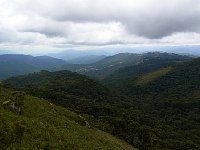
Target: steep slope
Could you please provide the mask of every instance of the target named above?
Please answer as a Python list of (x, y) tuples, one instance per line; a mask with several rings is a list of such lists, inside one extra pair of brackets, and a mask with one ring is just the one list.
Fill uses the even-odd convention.
[[(163, 68), (138, 77), (128, 78), (130, 79), (126, 82), (127, 84), (126, 86), (128, 91), (133, 91), (132, 95), (133, 93), (134, 95), (134, 91), (136, 92), (135, 94), (137, 94), (137, 89), (142, 90), (142, 94), (148, 93), (147, 94), (161, 93), (165, 93), (165, 92), (169, 93), (173, 93), (173, 91), (177, 91), (176, 92), (180, 90), (181, 95), (190, 93), (189, 92), (189, 91), (193, 91), (196, 87), (198, 90), (200, 83), (200, 79), (199, 81), (200, 73), (200, 59), (194, 59), (193, 61), (185, 62), (180, 63), (172, 66), (169, 68)], [(150, 79), (155, 78), (152, 80)], [(143, 81), (146, 80), (145, 82)]]
[(62, 60), (46, 56), (41, 56), (35, 57), (28, 55), (9, 54), (5, 54), (7, 55), (0, 55), (0, 79), (4, 79), (8, 77), (24, 74), (30, 73), (44, 69), (50, 69), (58, 67), (62, 65), (66, 64), (66, 62)]
[(193, 59), (192, 58), (175, 54), (159, 53), (153, 52), (155, 53), (149, 53), (143, 54), (142, 58), (140, 63), (121, 68), (115, 71), (115, 72), (103, 79), (103, 82), (108, 85), (112, 86), (116, 86), (120, 84), (125, 80), (139, 76), (140, 76), (149, 72), (151, 72), (157, 70), (161, 68), (164, 68), (173, 64), (175, 64), (178, 62), (185, 61)]
[[(104, 132), (98, 130), (94, 128), (86, 126), (85, 120), (80, 116), (76, 114), (71, 112), (64, 108), (56, 106), (42, 99), (37, 98), (29, 96), (24, 93), (20, 92), (16, 92), (4, 89), (0, 87), (0, 125), (0, 149), (81, 149), (85, 150), (92, 149), (106, 149), (122, 149), (126, 150), (135, 148), (118, 139)], [(16, 107), (21, 107), (22, 111), (21, 114), (7, 104), (12, 103), (10, 102), (14, 103)]]
[[(128, 77), (129, 74), (146, 72), (149, 71), (170, 65), (179, 61), (183, 61), (192, 59), (191, 57), (174, 54), (162, 53), (157, 52), (154, 52), (150, 53), (139, 54), (129, 53), (121, 53), (111, 56), (105, 58), (95, 63), (88, 65), (81, 65), (73, 67), (69, 65), (65, 65), (60, 69), (64, 69), (78, 72), (79, 73), (84, 74), (88, 76), (102, 80), (110, 78), (118, 78), (117, 76), (123, 77)], [(150, 69), (147, 68), (149, 67)]]
[(168, 67), (162, 68), (158, 70), (151, 72), (148, 73), (143, 75), (144, 76), (139, 77), (135, 82), (136, 84), (141, 85), (147, 84), (159, 78), (160, 77), (164, 76), (165, 75), (171, 71), (172, 71), (172, 67), (170, 66)]
[[(153, 145), (152, 149), (177, 149), (192, 150), (190, 149), (199, 150), (200, 148), (200, 58), (191, 61), (179, 63), (178, 64), (163, 68), (150, 72), (142, 74), (139, 76), (133, 76), (128, 79), (121, 82), (118, 88), (119, 91), (130, 97), (129, 107), (120, 111), (124, 115), (121, 115), (120, 126), (125, 126), (121, 128), (118, 126), (119, 134), (123, 134), (125, 127), (127, 132), (132, 132), (133, 134), (137, 134), (137, 131), (134, 130), (140, 127), (146, 130), (143, 131), (147, 135), (146, 139), (150, 141), (151, 144), (147, 146)], [(137, 143), (134, 138), (129, 138), (136, 144)], [(127, 138), (126, 134), (124, 138)], [(123, 132), (120, 132), (121, 129)]]

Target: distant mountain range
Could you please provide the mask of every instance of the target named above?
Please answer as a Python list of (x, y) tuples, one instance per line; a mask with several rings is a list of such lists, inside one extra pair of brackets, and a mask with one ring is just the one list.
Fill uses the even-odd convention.
[(30, 55), (26, 55), (10, 54), (6, 54), (4, 55), (0, 55), (0, 79), (2, 79), (13, 76), (25, 74), (35, 72), (46, 69), (46, 70), (50, 70), (54, 68), (56, 68), (67, 63), (66, 61), (60, 59), (54, 58), (47, 56), (40, 56), (34, 57)]
[(59, 59), (47, 56), (40, 56), (34, 57), (30, 55), (20, 55), (14, 54), (0, 55), (0, 79), (4, 79), (13, 76), (26, 74), (40, 71), (41, 70), (57, 71), (60, 70), (68, 70), (86, 75), (94, 78), (101, 79), (101, 80), (106, 78), (118, 70), (124, 67), (128, 67), (136, 65), (140, 65), (148, 60), (153, 59), (157, 60), (156, 65), (159, 62), (164, 62), (169, 65), (174, 63), (178, 61), (182, 61), (191, 59), (192, 57), (173, 54), (154, 52), (150, 53), (139, 54), (127, 53), (121, 53), (111, 56), (106, 57), (105, 55), (99, 56), (86, 56), (79, 58), (73, 59), (69, 62)]
[[(150, 61), (156, 65), (158, 67), (160, 63), (160, 67), (173, 64), (179, 61), (183, 61), (192, 59), (192, 57), (188, 56), (181, 55), (170, 53), (172, 54), (168, 53), (150, 52), (152, 53), (137, 54), (131, 53), (121, 53), (111, 56), (109, 56), (95, 63), (87, 65), (73, 65), (67, 64), (63, 65), (61, 68), (58, 69), (64, 70), (68, 70), (77, 72), (95, 78), (102, 80), (113, 74), (117, 75), (116, 71), (122, 69), (120, 68), (135, 66), (140, 66), (145, 64), (145, 63), (149, 65)], [(149, 66), (149, 68), (154, 68), (150, 66)], [(125, 70), (124, 73), (126, 72)]]
[(81, 51), (79, 50), (67, 50), (62, 52), (56, 53), (46, 54), (49, 56), (56, 57), (54, 58), (59, 58), (64, 60), (68, 60), (80, 57), (88, 56), (93, 55), (102, 55), (111, 56), (120, 53), (136, 53), (141, 54), (139, 53), (154, 52), (156, 51), (161, 52), (174, 53), (178, 54), (193, 55), (200, 56), (200, 45), (174, 45), (172, 46), (141, 46), (135, 47), (117, 48), (113, 48), (111, 47), (107, 48), (93, 49)]

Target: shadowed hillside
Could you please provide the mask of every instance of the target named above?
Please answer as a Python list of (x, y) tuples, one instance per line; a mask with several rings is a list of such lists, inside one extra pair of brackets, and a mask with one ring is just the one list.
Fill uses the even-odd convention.
[(43, 69), (51, 69), (56, 68), (62, 65), (66, 64), (66, 62), (60, 59), (58, 59), (46, 56), (42, 56), (34, 57), (30, 55), (9, 54), (8, 54), (6, 55), (0, 55), (0, 79), (4, 79), (13, 76), (37, 72)]

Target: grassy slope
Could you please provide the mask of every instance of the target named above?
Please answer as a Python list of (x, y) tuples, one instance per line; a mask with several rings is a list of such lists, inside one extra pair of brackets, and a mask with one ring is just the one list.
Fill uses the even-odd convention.
[[(142, 85), (141, 87), (147, 90), (152, 94), (153, 93), (158, 93), (156, 92), (162, 93), (160, 92), (165, 93), (168, 95), (176, 94), (177, 97), (178, 95), (182, 98), (186, 98), (185, 97), (184, 95), (188, 95), (189, 93), (193, 93), (194, 91), (199, 90), (200, 80), (200, 59), (195, 59), (195, 60), (188, 62), (182, 63), (175, 65), (169, 70), (164, 70), (167, 72), (163, 72), (163, 74), (159, 77), (145, 85)], [(140, 78), (135, 81), (142, 79)], [(148, 74), (145, 76), (148, 77)], [(160, 70), (161, 72), (163, 71), (161, 70)], [(153, 75), (153, 74), (154, 73), (150, 74)]]
[[(42, 99), (37, 98), (26, 95), (23, 106), (24, 106), (22, 116), (15, 113), (5, 109), (4, 110), (0, 104), (0, 137), (1, 145), (0, 149), (5, 149), (10, 147), (15, 149), (18, 147), (21, 149), (81, 149), (85, 150), (92, 149), (123, 149), (125, 150), (134, 148), (122, 141), (115, 138), (108, 134), (93, 128), (89, 128), (85, 126), (85, 121), (76, 114), (71, 112), (64, 108), (53, 105)], [(0, 102), (1, 104), (5, 101), (12, 98), (12, 92), (1, 88), (0, 91)], [(22, 137), (21, 141), (16, 142), (15, 139), (20, 139)], [(21, 137), (19, 131), (24, 131)]]
[(165, 75), (171, 71), (172, 69), (172, 67), (165, 67), (167, 68), (162, 68), (158, 70), (148, 73), (138, 78), (135, 82), (136, 84), (140, 85), (144, 85), (150, 82), (152, 82), (160, 77), (164, 76)]

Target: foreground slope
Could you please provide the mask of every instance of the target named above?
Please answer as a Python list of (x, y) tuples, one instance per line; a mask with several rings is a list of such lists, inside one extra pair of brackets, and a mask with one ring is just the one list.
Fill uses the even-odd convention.
[[(116, 149), (123, 149), (125, 150), (132, 149), (134, 148), (122, 141), (115, 138), (108, 134), (91, 127), (86, 126), (86, 122), (84, 118), (61, 107), (56, 106), (44, 100), (35, 97), (29, 96), (21, 92), (16, 92), (0, 88), (0, 111), (1, 109), (0, 118), (0, 149), (70, 149), (81, 149), (85, 150), (92, 149), (103, 149), (107, 150)], [(12, 106), (5, 105), (8, 101), (15, 102), (16, 106), (21, 107), (22, 109), (21, 113), (11, 107)], [(19, 106), (19, 101), (21, 101)]]

